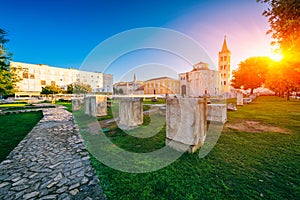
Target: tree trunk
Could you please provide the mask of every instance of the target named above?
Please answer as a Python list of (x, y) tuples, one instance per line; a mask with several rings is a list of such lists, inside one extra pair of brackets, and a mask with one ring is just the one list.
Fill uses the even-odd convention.
[(255, 89), (251, 88), (250, 94), (252, 95), (253, 94), (253, 90)]
[(290, 97), (290, 92), (288, 90), (287, 93), (287, 100), (290, 100), (289, 95)]

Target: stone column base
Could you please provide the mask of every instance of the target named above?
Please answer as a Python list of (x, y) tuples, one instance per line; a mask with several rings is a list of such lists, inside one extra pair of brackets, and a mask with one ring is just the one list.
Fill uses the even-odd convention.
[(193, 153), (197, 151), (203, 144), (204, 143), (199, 143), (196, 145), (190, 145), (182, 143), (178, 141), (173, 140), (168, 138), (166, 138), (166, 145), (178, 151), (183, 152)]

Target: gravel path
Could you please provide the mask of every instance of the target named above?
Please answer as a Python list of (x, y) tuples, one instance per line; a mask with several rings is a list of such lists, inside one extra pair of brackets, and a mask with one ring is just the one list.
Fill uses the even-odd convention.
[(0, 165), (0, 199), (58, 199), (106, 199), (99, 184), (99, 181), (90, 163), (90, 158), (79, 132), (78, 126), (74, 122), (72, 115), (67, 111), (61, 108), (52, 108), (43, 110), (44, 117), (33, 129), (19, 144)]

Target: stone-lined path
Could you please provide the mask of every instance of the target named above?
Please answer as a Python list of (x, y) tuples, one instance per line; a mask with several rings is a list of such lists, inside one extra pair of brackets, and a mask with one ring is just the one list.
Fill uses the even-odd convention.
[(0, 165), (0, 199), (10, 200), (11, 199), (106, 199), (99, 184), (99, 181), (90, 163), (90, 158), (79, 132), (78, 126), (74, 122), (72, 115), (67, 111), (61, 108), (52, 108), (43, 110), (44, 117), (33, 129), (19, 144)]

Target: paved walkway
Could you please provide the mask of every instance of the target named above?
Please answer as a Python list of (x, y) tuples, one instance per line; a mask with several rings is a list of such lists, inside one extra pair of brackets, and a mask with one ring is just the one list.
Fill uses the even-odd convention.
[(74, 122), (72, 115), (68, 112), (61, 108), (43, 109), (44, 117), (23, 140), (19, 144), (0, 165), (0, 199), (58, 199), (106, 199), (100, 186), (94, 170), (91, 166), (89, 155), (85, 147), (77, 126)]

